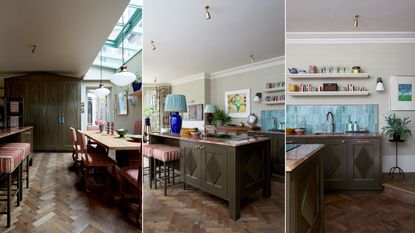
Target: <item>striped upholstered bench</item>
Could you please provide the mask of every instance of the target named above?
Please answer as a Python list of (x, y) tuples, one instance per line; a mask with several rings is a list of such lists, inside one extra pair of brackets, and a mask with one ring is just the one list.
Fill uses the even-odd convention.
[(29, 165), (31, 157), (31, 148), (29, 143), (15, 143), (11, 142), (13, 143), (8, 143), (1, 145), (0, 144), (0, 148), (7, 149), (11, 149), (22, 150), (24, 154), (23, 156), (24, 156), (23, 160), (25, 164), (25, 175), (23, 178), (26, 182), (26, 188), (30, 187), (29, 186)]
[(7, 227), (10, 227), (11, 223), (11, 212), (12, 190), (12, 179), (13, 173), (17, 173), (17, 185), (15, 194), (17, 198), (17, 206), (19, 206), (22, 199), (22, 165), (21, 167), (22, 162), (28, 154), (25, 152), (29, 151), (30, 154), (30, 143), (28, 151), (26, 146), (16, 147), (18, 145), (9, 145), (5, 144), (4, 147), (0, 147), (0, 173), (6, 174), (6, 186), (7, 190), (6, 197), (6, 212), (0, 212), (7, 215)]
[[(158, 169), (158, 178), (156, 173), (154, 176), (155, 182), (155, 187), (157, 190), (157, 181), (162, 182), (163, 182), (164, 188), (164, 194), (166, 197), (167, 193), (167, 183), (170, 183), (170, 179), (172, 179), (173, 183), (174, 186), (175, 182), (175, 177), (179, 177), (179, 175), (175, 173), (174, 166), (173, 162), (180, 159), (180, 148), (178, 147), (166, 146), (168, 147), (161, 147), (154, 149), (153, 148), (152, 155), (154, 160), (154, 172), (157, 173), (157, 169), (156, 168), (157, 164), (157, 160), (163, 163), (163, 169)], [(163, 176), (161, 176), (161, 172), (164, 172)], [(172, 176), (170, 176), (170, 172), (172, 172)]]

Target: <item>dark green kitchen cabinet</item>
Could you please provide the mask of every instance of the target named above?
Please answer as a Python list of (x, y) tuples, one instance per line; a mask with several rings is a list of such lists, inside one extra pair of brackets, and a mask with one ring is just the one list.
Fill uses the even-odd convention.
[(301, 137), (291, 137), (287, 136), (286, 141), (287, 144), (307, 144), (306, 139), (307, 138)]
[(323, 198), (323, 182), (322, 178), (323, 174), (322, 149), (313, 155), (313, 157), (304, 162), (293, 170), (291, 171), (287, 171), (286, 176), (287, 183), (286, 188), (286, 232), (293, 233), (299, 233), (308, 232), (312, 233), (323, 232), (324, 225), (323, 222), (324, 205)]
[(344, 188), (346, 183), (348, 179), (347, 170), (348, 159), (347, 148), (346, 140), (342, 139), (328, 139), (312, 138), (307, 139), (307, 144), (324, 144), (325, 146), (322, 152), (322, 158), (324, 166), (324, 170), (323, 174), (325, 184), (324, 185), (326, 190), (335, 190)]
[(248, 136), (262, 137), (266, 137), (271, 139), (271, 151), (270, 149), (271, 157), (271, 171), (276, 174), (283, 175), (285, 174), (285, 136), (284, 134), (280, 134), (274, 133), (273, 132), (269, 133), (250, 131), (249, 133), (248, 131)]
[(353, 188), (356, 189), (366, 189), (370, 186), (370, 189), (382, 189), (381, 180), (382, 172), (381, 168), (380, 145), (380, 140), (372, 139), (353, 139), (348, 141), (347, 145), (348, 147), (348, 165), (349, 163), (348, 170), (349, 178)]

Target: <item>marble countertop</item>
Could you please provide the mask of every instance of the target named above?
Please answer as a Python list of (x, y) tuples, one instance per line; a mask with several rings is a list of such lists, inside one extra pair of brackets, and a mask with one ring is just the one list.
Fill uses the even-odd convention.
[(309, 159), (313, 157), (313, 155), (324, 147), (324, 145), (320, 144), (304, 144), (302, 145), (287, 152), (286, 151), (286, 155), (285, 166), (286, 172), (291, 172), (303, 163)]
[(26, 131), (33, 128), (33, 126), (23, 126), (15, 128), (10, 128), (0, 129), (0, 138), (3, 138), (9, 136)]
[(269, 138), (263, 137), (254, 137), (246, 139), (240, 140), (235, 140), (218, 138), (208, 137), (201, 137), (183, 136), (179, 134), (163, 133), (152, 133), (149, 135), (175, 139), (189, 141), (203, 143), (207, 143), (220, 145), (229, 146), (240, 146), (270, 140)]
[(316, 138), (321, 138), (325, 137), (334, 138), (377, 138), (382, 136), (382, 134), (380, 133), (317, 133), (309, 134), (305, 133), (307, 134), (301, 135), (297, 134), (287, 135), (287, 138), (291, 137), (292, 138), (305, 138), (303, 137), (311, 138), (309, 137)]
[(284, 135), (285, 133), (283, 132), (275, 131), (259, 130), (251, 130), (247, 132), (250, 133), (254, 133), (269, 134), (273, 134)]

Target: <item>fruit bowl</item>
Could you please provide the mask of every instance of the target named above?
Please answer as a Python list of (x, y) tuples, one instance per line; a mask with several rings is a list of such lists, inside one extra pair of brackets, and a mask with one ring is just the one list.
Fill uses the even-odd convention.
[(119, 136), (120, 138), (124, 138), (125, 136), (128, 132), (128, 130), (124, 129), (118, 129), (116, 130), (115, 130)]
[(142, 140), (143, 136), (141, 135), (127, 135), (128, 137), (134, 141), (139, 142)]

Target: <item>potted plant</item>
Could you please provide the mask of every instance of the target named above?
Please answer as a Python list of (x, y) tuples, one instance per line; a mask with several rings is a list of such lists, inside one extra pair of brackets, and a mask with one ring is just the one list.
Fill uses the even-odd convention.
[(136, 74), (136, 80), (132, 83), (133, 91), (135, 92), (141, 90), (142, 84), (142, 79), (140, 75), (138, 74)]
[(396, 114), (392, 114), (384, 118), (387, 124), (387, 125), (381, 128), (383, 130), (382, 134), (387, 135), (394, 140), (401, 140), (402, 137), (405, 141), (409, 135), (410, 137), (411, 135), (411, 131), (408, 127), (408, 124), (412, 121), (408, 119), (410, 118), (405, 116), (403, 120), (395, 115)]
[(104, 130), (105, 124), (106, 126), (106, 121), (102, 120), (96, 120), (95, 123), (95, 125), (98, 125), (99, 127), (100, 132), (102, 133)]
[(143, 110), (143, 114), (145, 118), (145, 125), (150, 125), (150, 118), (156, 115), (155, 114), (154, 108), (150, 107), (144, 107)]
[(230, 117), (222, 110), (216, 110), (213, 114), (213, 118), (212, 123), (217, 126), (222, 126), (226, 123), (230, 122), (231, 121), (231, 117)]

